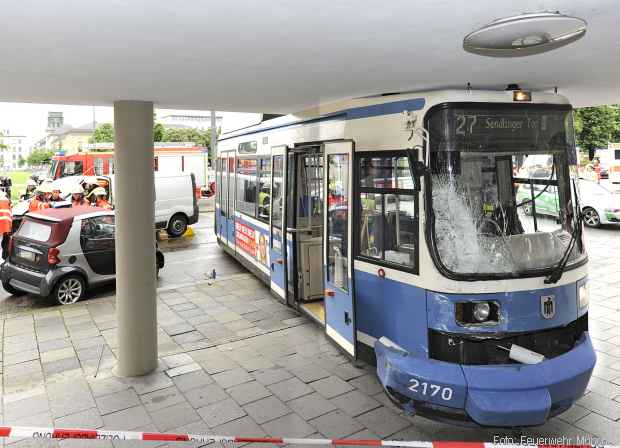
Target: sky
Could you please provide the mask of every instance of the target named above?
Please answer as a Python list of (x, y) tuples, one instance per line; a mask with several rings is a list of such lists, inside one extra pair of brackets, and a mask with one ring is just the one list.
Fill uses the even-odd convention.
[[(26, 135), (32, 143), (44, 137), (47, 124), (47, 116), (49, 111), (63, 112), (64, 123), (75, 127), (93, 122), (93, 109), (97, 123), (113, 122), (113, 107), (95, 106), (88, 106), (60, 105), (0, 102), (0, 130), (9, 130), (12, 135)], [(229, 112), (216, 112), (223, 117), (223, 130), (234, 129), (258, 122), (256, 114)], [(170, 113), (177, 114), (205, 115), (211, 113), (207, 111), (201, 111), (193, 110), (189, 111), (156, 109), (156, 113), (165, 115)]]

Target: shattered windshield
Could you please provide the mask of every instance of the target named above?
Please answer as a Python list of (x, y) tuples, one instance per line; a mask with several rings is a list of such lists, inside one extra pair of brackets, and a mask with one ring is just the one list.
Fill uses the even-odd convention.
[[(547, 109), (530, 105), (503, 105), (496, 107), (482, 104), (444, 108), (430, 114), (429, 121), (431, 152), (431, 236), (436, 256), (445, 269), (456, 275), (517, 277), (527, 273), (556, 267), (570, 244), (576, 219), (575, 188), (569, 165), (576, 164), (572, 132), (572, 115), (570, 109)], [(580, 241), (569, 254), (568, 266), (582, 259), (585, 255)]]

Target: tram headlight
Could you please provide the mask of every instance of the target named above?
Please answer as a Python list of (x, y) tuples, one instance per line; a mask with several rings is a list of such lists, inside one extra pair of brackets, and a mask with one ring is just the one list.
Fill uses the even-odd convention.
[(474, 305), (473, 317), (479, 322), (483, 322), (487, 320), (490, 314), (490, 306), (488, 302), (479, 302)]
[(457, 324), (464, 326), (475, 325), (496, 325), (499, 323), (500, 311), (499, 303), (494, 301), (479, 301), (475, 302), (457, 302), (455, 305), (455, 317)]
[(519, 90), (515, 90), (513, 93), (513, 101), (518, 102), (531, 102), (532, 98), (531, 92), (527, 91)]
[(579, 308), (581, 309), (589, 306), (589, 292), (588, 287), (586, 283), (585, 283), (578, 287), (578, 292)]

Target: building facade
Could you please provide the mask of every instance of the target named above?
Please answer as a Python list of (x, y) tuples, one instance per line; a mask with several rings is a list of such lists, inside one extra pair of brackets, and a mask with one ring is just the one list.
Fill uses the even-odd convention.
[[(201, 130), (207, 129), (211, 127), (211, 118), (210, 114), (188, 113), (179, 113), (171, 114), (166, 111), (161, 111), (164, 113), (156, 113), (156, 121), (160, 122), (165, 128), (197, 128)], [(216, 116), (216, 127), (220, 129), (222, 121), (222, 116)]]
[(30, 138), (25, 135), (14, 134), (7, 130), (2, 130), (0, 133), (0, 166), (3, 171), (15, 170), (28, 167), (27, 159), (32, 150)]
[(69, 153), (75, 153), (86, 149), (86, 146), (89, 144), (94, 132), (93, 122), (78, 127), (74, 127), (69, 125), (64, 125), (49, 132), (46, 138), (46, 148), (56, 151), (63, 150)]

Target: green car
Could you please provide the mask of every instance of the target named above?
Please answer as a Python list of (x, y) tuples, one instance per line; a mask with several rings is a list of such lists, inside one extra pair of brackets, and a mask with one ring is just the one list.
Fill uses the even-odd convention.
[(533, 209), (531, 200), (532, 196), (532, 189), (535, 200), (536, 214), (558, 217), (559, 215), (559, 200), (557, 192), (557, 186), (551, 185), (537, 185), (521, 184), (518, 189), (516, 196), (517, 204), (524, 204), (520, 206), (526, 215), (531, 215)]

